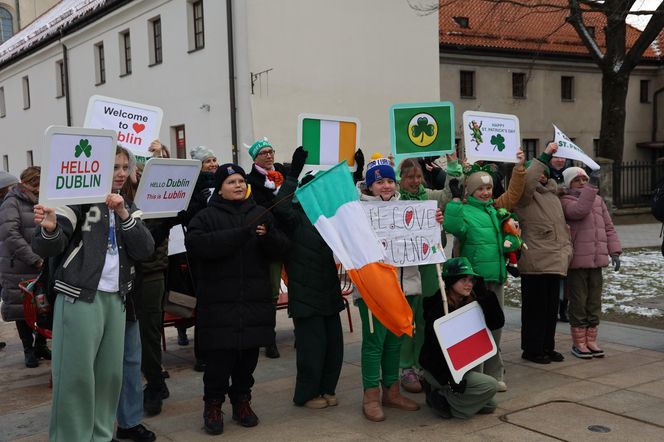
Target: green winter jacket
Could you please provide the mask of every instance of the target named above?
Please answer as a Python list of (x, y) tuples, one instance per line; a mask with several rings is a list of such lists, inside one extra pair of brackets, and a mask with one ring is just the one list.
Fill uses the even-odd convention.
[(309, 220), (300, 205), (293, 202), (293, 194), (297, 187), (297, 181), (292, 177), (287, 177), (276, 196), (275, 202), (280, 202), (273, 208), (273, 213), (279, 223), (281, 230), (285, 232), (291, 241), (291, 246), (285, 260), (286, 271), (288, 278), (288, 309), (290, 317), (303, 318), (314, 316), (328, 316), (336, 314), (344, 308), (337, 268), (334, 259), (332, 251)]
[(488, 282), (503, 283), (506, 279), (506, 269), (501, 228), (492, 199), (487, 202), (483, 202), (470, 195), (465, 204), (455, 201), (448, 203), (444, 215), (444, 229), (453, 235), (460, 241), (460, 256), (468, 258), (474, 270)]

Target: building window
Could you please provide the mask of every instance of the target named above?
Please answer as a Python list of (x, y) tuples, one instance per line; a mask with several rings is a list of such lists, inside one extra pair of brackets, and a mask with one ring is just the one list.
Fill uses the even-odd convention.
[(161, 22), (160, 17), (158, 17), (149, 21), (150, 53), (150, 66), (158, 64), (161, 64), (163, 60), (162, 55), (162, 41)]
[(0, 118), (2, 118), (6, 116), (6, 109), (5, 100), (4, 87), (0, 87)]
[(589, 35), (594, 39), (595, 39), (595, 29), (597, 29), (593, 26), (587, 26), (586, 28), (588, 32)]
[(534, 159), (537, 155), (537, 151), (538, 139), (523, 139), (523, 149), (526, 159), (527, 160)]
[(8, 10), (1, 6), (0, 7), (0, 44), (1, 44), (10, 39), (13, 35), (13, 19), (12, 15)]
[(30, 108), (30, 91), (29, 80), (28, 76), (24, 76), (22, 79), (23, 101), (24, 106), (23, 109), (26, 110)]
[(512, 73), (512, 94), (513, 98), (526, 98), (526, 73)]
[(649, 103), (650, 101), (649, 90), (650, 80), (640, 80), (640, 102), (643, 103)]
[(187, 159), (186, 150), (185, 125), (180, 125), (178, 126), (172, 126), (172, 132), (174, 143), (173, 143), (176, 147), (176, 158)]
[(561, 101), (570, 101), (574, 100), (574, 77), (570, 76), (561, 76)]
[(475, 71), (460, 71), (460, 96), (463, 98), (475, 98), (475, 93), (474, 89)]
[(204, 32), (204, 17), (203, 2), (202, 0), (192, 1), (190, 0), (188, 4), (188, 17), (190, 26), (189, 27), (189, 52), (204, 48), (205, 43)]
[(95, 50), (96, 85), (100, 85), (106, 83), (105, 59), (103, 42), (99, 42), (94, 46)]
[(26, 154), (27, 160), (27, 167), (34, 166), (34, 162), (33, 151), (31, 150), (27, 150)]
[(3, 168), (5, 172), (9, 172), (9, 159), (8, 155), (3, 155)]
[(128, 75), (132, 73), (131, 52), (130, 32), (127, 30), (119, 34), (120, 46), (120, 59), (121, 63), (120, 70), (120, 76), (124, 76)]
[(462, 28), (469, 28), (469, 19), (468, 17), (456, 16), (452, 19)]
[(56, 85), (56, 98), (64, 97), (65, 93), (65, 78), (64, 65), (63, 60), (58, 60), (55, 65)]

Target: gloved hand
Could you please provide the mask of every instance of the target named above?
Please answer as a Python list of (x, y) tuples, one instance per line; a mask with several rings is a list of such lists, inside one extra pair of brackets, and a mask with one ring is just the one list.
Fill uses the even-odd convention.
[(356, 166), (356, 170), (353, 174), (353, 179), (355, 183), (362, 180), (363, 176), (363, 172), (365, 164), (365, 159), (362, 150), (358, 148), (358, 149), (355, 153), (354, 157)]
[(303, 170), (308, 153), (301, 145), (294, 151), (292, 158), (289, 175), (297, 179)]
[(451, 192), (453, 198), (457, 198), (461, 199), (463, 196), (463, 188), (460, 184), (458, 179), (451, 179), (449, 183), (450, 192)]
[(589, 176), (589, 184), (595, 187), (599, 188), (600, 182), (600, 174), (598, 169), (597, 171), (593, 171)]
[(450, 380), (449, 384), (453, 392), (460, 394), (464, 394), (467, 384), (467, 383), (466, 379), (464, 379), (458, 384), (454, 382), (455, 381)]
[(620, 260), (619, 255), (614, 255), (612, 256), (611, 257), (611, 263), (614, 267), (614, 271), (619, 271), (621, 264)]

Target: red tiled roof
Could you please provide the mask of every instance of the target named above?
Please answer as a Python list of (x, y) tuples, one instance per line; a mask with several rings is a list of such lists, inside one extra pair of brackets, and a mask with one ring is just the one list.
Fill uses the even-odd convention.
[[(520, 0), (526, 3), (531, 3), (533, 7), (525, 7), (505, 2), (497, 2), (488, 0), (439, 0), (439, 42), (441, 46), (457, 46), (500, 49), (532, 53), (568, 55), (589, 55), (588, 51), (572, 26), (565, 20), (569, 13), (567, 0)], [(601, 49), (605, 47), (605, 37), (603, 29), (607, 19), (602, 13), (594, 12), (583, 13), (585, 25), (595, 27), (596, 40)], [(643, 58), (657, 60), (661, 59), (660, 48), (664, 51), (664, 38), (661, 33), (657, 40), (645, 51)], [(632, 26), (627, 25), (627, 46), (630, 47), (640, 35), (640, 31)], [(464, 29), (455, 21), (453, 17), (468, 17), (470, 26)], [(550, 6), (535, 6), (542, 3), (552, 5), (560, 4), (563, 9)]]

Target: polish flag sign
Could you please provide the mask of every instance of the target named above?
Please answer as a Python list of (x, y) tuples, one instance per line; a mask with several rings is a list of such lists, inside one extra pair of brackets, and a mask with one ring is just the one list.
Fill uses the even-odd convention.
[(449, 314), (438, 319), (434, 323), (434, 330), (455, 383), (461, 382), (463, 375), (468, 371), (493, 356), (497, 353), (497, 347), (491, 334), (486, 325), (482, 309), (478, 303), (475, 301)]

